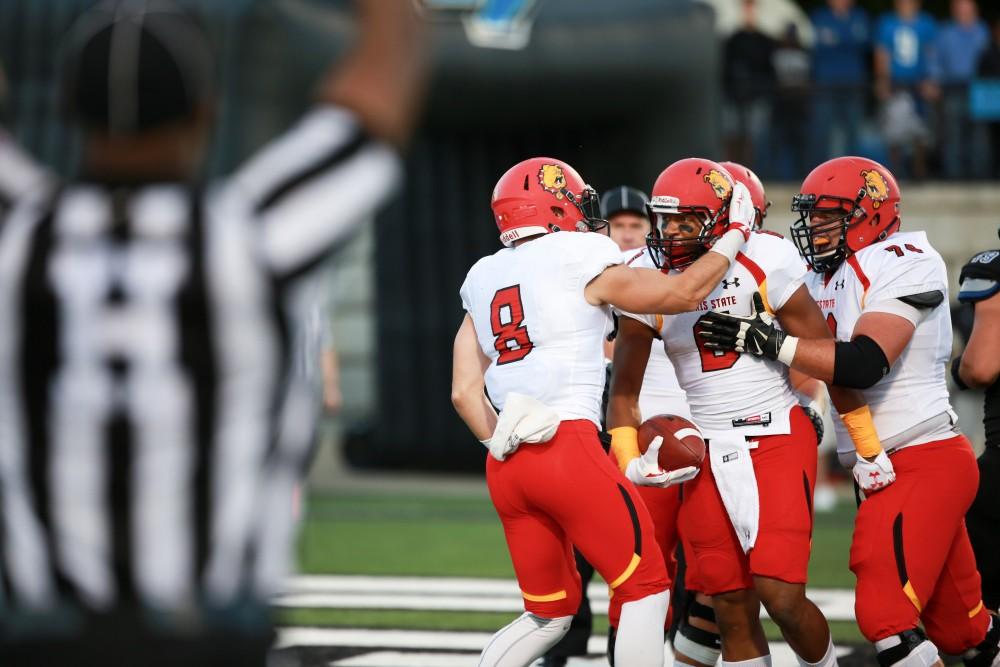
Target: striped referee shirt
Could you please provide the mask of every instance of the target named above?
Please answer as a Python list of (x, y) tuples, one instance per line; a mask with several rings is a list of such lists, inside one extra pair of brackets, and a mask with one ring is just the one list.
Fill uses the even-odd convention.
[(171, 613), (201, 602), (222, 608), (244, 599), (266, 601), (281, 583), (288, 568), (293, 531), (291, 495), (313, 436), (315, 397), (292, 370), (289, 292), (391, 194), (401, 171), (395, 152), (367, 137), (352, 114), (336, 107), (321, 107), (268, 146), (232, 177), (201, 190), (173, 183), (126, 186), (81, 182), (38, 189), (17, 199), (0, 224), (0, 609), (44, 611), (65, 602), (96, 612), (137, 605)]

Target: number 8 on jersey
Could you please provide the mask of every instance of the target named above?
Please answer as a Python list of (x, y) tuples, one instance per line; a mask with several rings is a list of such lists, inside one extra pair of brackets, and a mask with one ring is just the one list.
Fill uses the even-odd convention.
[(519, 284), (498, 289), (491, 302), (491, 325), (495, 340), (494, 345), (499, 355), (496, 364), (501, 365), (518, 361), (527, 356), (534, 349), (526, 326), (523, 326), (524, 313)]

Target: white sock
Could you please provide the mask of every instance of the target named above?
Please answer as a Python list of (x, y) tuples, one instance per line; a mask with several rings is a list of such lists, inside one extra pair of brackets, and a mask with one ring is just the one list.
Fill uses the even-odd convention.
[(526, 612), (511, 623), (495, 633), (480, 656), (479, 667), (524, 667), (540, 657), (560, 640), (569, 629), (572, 616), (566, 616), (548, 619)]
[(770, 654), (766, 654), (766, 655), (742, 661), (730, 661), (722, 660), (721, 663), (722, 667), (731, 666), (756, 667), (771, 667), (772, 663)]
[(829, 642), (827, 651), (819, 661), (814, 663), (808, 662), (799, 656), (796, 656), (800, 667), (837, 667), (838, 663), (834, 646), (832, 642), (832, 637), (831, 635)]
[(623, 604), (615, 644), (615, 664), (625, 667), (663, 667), (665, 655), (664, 638), (664, 624), (669, 603), (669, 590), (647, 596), (641, 599)]

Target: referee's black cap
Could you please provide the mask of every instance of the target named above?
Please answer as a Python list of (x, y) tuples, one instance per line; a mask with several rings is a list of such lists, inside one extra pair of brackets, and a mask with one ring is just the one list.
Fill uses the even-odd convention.
[(641, 190), (624, 185), (605, 190), (601, 198), (602, 218), (607, 219), (618, 213), (625, 212), (632, 212), (647, 217), (646, 205), (649, 199)]
[(214, 73), (212, 50), (204, 29), (195, 18), (172, 3), (160, 0), (121, 0), (101, 3), (81, 16), (68, 35), (64, 52), (62, 77), (64, 103), (69, 115), (88, 129), (113, 134), (136, 134), (191, 117), (198, 105), (206, 101), (212, 93)]

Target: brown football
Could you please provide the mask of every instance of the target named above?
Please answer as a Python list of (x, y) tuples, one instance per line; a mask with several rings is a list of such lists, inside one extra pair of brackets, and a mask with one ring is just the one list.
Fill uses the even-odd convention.
[(663, 442), (660, 448), (658, 458), (661, 468), (668, 471), (689, 466), (700, 466), (705, 456), (706, 447), (699, 429), (690, 421), (681, 417), (672, 415), (657, 415), (647, 420), (640, 425), (638, 432), (638, 442), (640, 451), (645, 453), (651, 441), (657, 436), (663, 436)]

